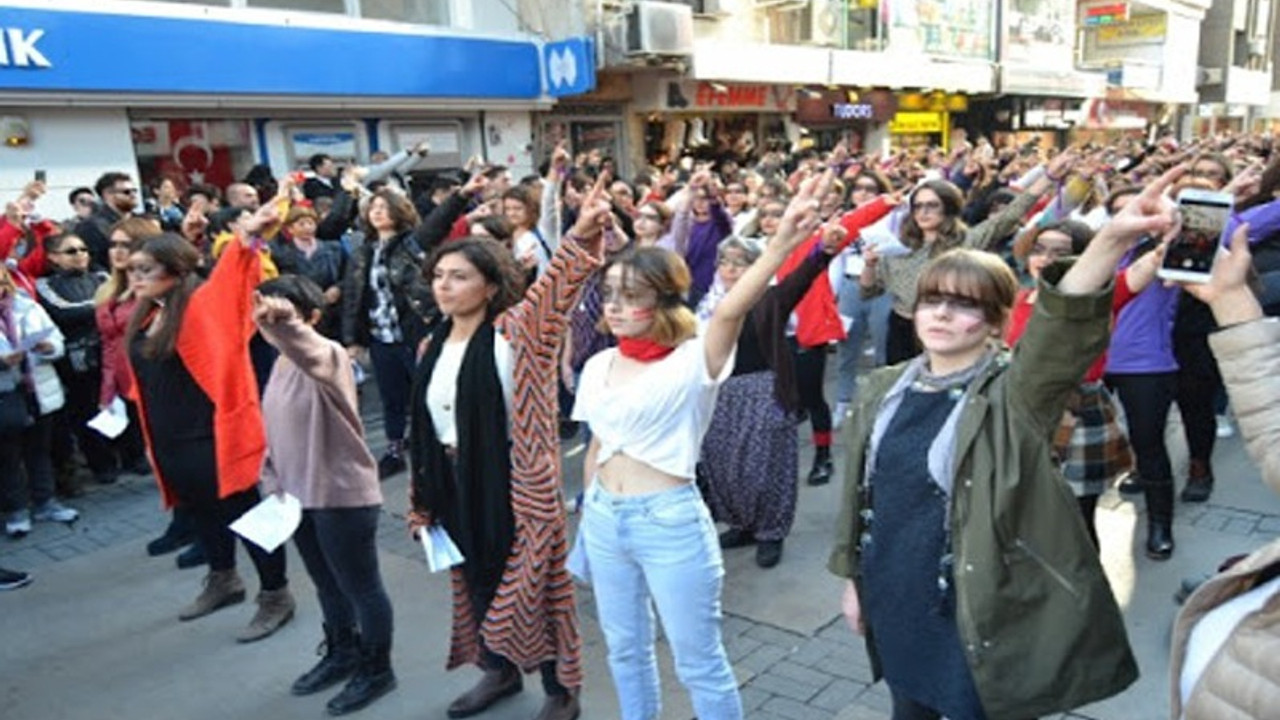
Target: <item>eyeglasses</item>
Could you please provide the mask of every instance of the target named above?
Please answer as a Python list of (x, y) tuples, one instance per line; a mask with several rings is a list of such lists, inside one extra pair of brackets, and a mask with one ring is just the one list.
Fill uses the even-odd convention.
[(614, 304), (637, 308), (651, 308), (657, 306), (658, 296), (656, 291), (650, 288), (634, 288), (628, 287), (620, 288), (609, 285), (603, 285), (601, 293), (601, 300), (603, 305)]
[(133, 196), (138, 193), (138, 188), (115, 188), (112, 192), (116, 194), (127, 195)]
[(78, 197), (74, 202), (75, 205), (85, 207), (90, 207), (94, 205), (93, 199), (89, 197)]
[(1035, 242), (1030, 250), (1030, 255), (1037, 256), (1047, 256), (1052, 259), (1056, 259), (1069, 256), (1072, 249), (1047, 245), (1040, 242)]
[(880, 189), (878, 185), (874, 183), (855, 183), (852, 188), (853, 192), (879, 193)]
[(132, 265), (127, 268), (126, 272), (128, 276), (133, 277), (143, 278), (159, 276), (165, 272), (163, 266), (157, 265), (134, 266)]
[(917, 298), (917, 310), (935, 311), (940, 309), (945, 305), (950, 311), (954, 313), (980, 317), (984, 315), (982, 303), (977, 299), (969, 296), (940, 292), (924, 293)]
[(922, 201), (912, 203), (911, 209), (913, 213), (923, 211), (932, 213), (935, 212), (942, 212), (944, 208), (943, 202), (938, 201)]
[(656, 222), (660, 222), (661, 218), (660, 214), (653, 212), (640, 212), (637, 219), (642, 219), (651, 220)]
[(780, 218), (784, 215), (784, 211), (780, 210), (759, 210), (759, 216), (762, 217)]
[(1225, 171), (1218, 167), (1202, 167), (1201, 168), (1193, 167), (1188, 173), (1189, 176), (1199, 178), (1215, 180), (1221, 180), (1225, 178)]
[(722, 257), (717, 260), (717, 266), (727, 266), (739, 268), (745, 268), (750, 267), (752, 263), (744, 258), (730, 257)]
[(59, 254), (68, 255), (75, 255), (88, 254), (89, 250), (85, 247), (72, 247), (60, 251)]

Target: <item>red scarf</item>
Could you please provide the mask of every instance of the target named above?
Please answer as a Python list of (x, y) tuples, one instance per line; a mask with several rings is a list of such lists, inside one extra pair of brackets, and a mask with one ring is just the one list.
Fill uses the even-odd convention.
[(618, 342), (618, 348), (622, 355), (628, 358), (644, 362), (651, 362), (663, 359), (674, 351), (674, 346), (664, 345), (648, 339), (628, 337), (619, 337)]

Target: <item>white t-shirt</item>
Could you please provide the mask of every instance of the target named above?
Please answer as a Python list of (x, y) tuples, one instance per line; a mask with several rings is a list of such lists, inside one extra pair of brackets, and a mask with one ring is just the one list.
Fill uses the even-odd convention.
[(615, 347), (602, 351), (587, 361), (580, 376), (572, 419), (587, 423), (600, 444), (597, 463), (602, 464), (615, 454), (622, 453), (672, 476), (693, 480), (703, 438), (711, 422), (719, 387), (732, 372), (735, 357), (732, 353), (718, 377), (712, 378), (707, 371), (703, 338), (699, 336), (683, 342), (670, 355), (653, 363), (619, 388), (606, 386), (606, 376), (619, 352)]
[[(457, 382), (464, 356), (470, 341), (463, 342), (446, 342), (442, 348), (427, 389), (425, 401), (438, 439), (444, 446), (457, 446), (456, 409)], [(495, 332), (494, 343), (494, 358), (505, 401), (508, 420), (511, 414), (513, 391), (511, 348), (505, 337), (500, 332)]]

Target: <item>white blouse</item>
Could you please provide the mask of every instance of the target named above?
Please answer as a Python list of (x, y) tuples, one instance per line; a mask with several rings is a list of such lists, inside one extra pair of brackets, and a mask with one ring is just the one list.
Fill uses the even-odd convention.
[[(458, 342), (445, 342), (442, 348), (428, 385), (425, 401), (438, 439), (445, 446), (456, 447), (458, 441), (456, 425), (456, 406), (457, 382), (464, 356), (470, 340)], [(513, 399), (513, 387), (511, 349), (510, 344), (501, 333), (495, 332), (494, 343), (494, 358), (503, 392), (508, 419), (510, 417)]]

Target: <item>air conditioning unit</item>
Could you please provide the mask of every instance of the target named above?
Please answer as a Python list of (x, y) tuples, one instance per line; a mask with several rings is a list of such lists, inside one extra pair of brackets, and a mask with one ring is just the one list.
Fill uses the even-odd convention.
[(1248, 50), (1250, 56), (1265, 57), (1267, 54), (1268, 44), (1265, 37), (1253, 37), (1248, 42)]
[(641, 0), (634, 3), (627, 16), (625, 35), (625, 48), (627, 56), (692, 56), (694, 44), (693, 15), (692, 8), (688, 5), (665, 2)]
[(1225, 77), (1225, 69), (1221, 67), (1199, 67), (1197, 73), (1197, 86), (1202, 86), (1219, 85), (1223, 84)]
[(845, 3), (841, 0), (810, 0), (807, 6), (797, 10), (801, 14), (800, 31), (800, 42), (814, 45), (836, 47), (842, 46), (841, 38), (842, 20), (841, 15), (845, 8)]

